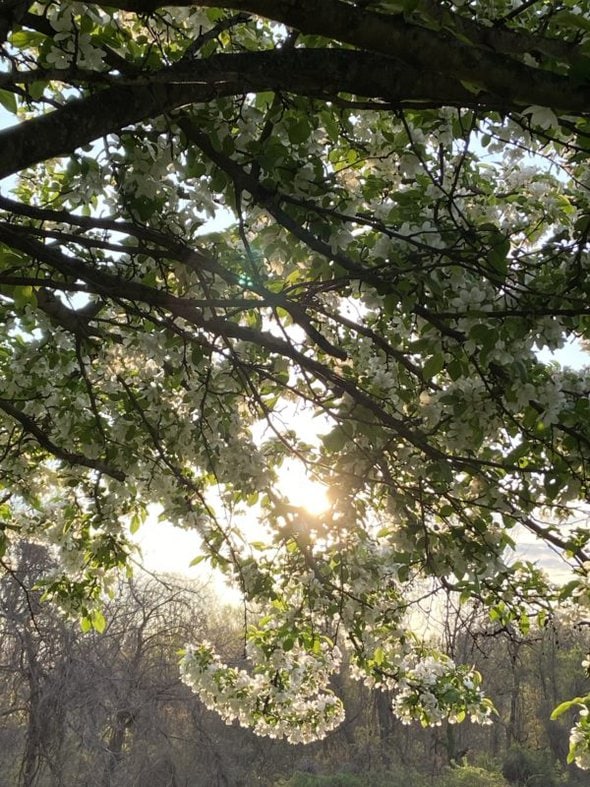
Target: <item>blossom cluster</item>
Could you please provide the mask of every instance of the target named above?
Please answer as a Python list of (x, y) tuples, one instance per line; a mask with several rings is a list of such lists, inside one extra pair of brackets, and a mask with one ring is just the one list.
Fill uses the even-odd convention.
[(344, 720), (344, 709), (342, 703), (327, 686), (327, 680), (339, 664), (340, 656), (338, 649), (323, 642), (313, 653), (295, 644), (287, 650), (279, 647), (268, 654), (249, 641), (247, 653), (248, 659), (254, 666), (252, 671), (224, 664), (210, 643), (204, 641), (197, 646), (187, 646), (181, 660), (181, 677), (200, 697), (207, 707), (215, 709), (228, 724), (235, 720), (242, 725), (251, 727), (256, 734), (276, 738), (284, 738), (292, 743), (304, 743), (323, 738)]
[(458, 723), (469, 717), (472, 722), (482, 724), (491, 724), (494, 707), (490, 700), (484, 696), (481, 686), (481, 676), (476, 670), (463, 666), (457, 666), (450, 658), (440, 654), (418, 658), (406, 659), (401, 668), (397, 691), (393, 701), (393, 711), (405, 725), (417, 720), (424, 726), (440, 725), (445, 718), (451, 723)]
[(111, 21), (110, 16), (103, 11), (79, 2), (68, 2), (57, 4), (49, 4), (47, 11), (47, 19), (55, 33), (52, 39), (52, 45), (46, 56), (47, 63), (57, 69), (65, 69), (75, 66), (91, 70), (100, 70), (105, 67), (103, 62), (105, 55), (103, 48), (95, 42), (89, 32), (79, 29), (83, 18), (86, 24), (91, 22), (101, 25), (108, 25)]
[(590, 770), (590, 708), (588, 706), (581, 708), (579, 713), (579, 717), (575, 724), (571, 729), (569, 739), (569, 745), (570, 747), (568, 759), (584, 770)]

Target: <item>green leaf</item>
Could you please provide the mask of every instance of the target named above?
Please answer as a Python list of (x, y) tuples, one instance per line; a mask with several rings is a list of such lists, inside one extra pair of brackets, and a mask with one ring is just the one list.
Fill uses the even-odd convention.
[(448, 373), (450, 377), (453, 382), (457, 381), (464, 374), (463, 365), (458, 359), (453, 359), (448, 363), (447, 368)]
[(130, 521), (130, 525), (129, 529), (131, 534), (135, 534), (139, 529), (142, 523), (141, 517), (136, 513), (134, 513)]
[(12, 114), (17, 114), (18, 108), (17, 100), (15, 94), (11, 92), (6, 90), (0, 89), (0, 105)]
[(349, 441), (349, 438), (343, 429), (338, 427), (325, 435), (323, 435), (321, 439), (325, 449), (330, 453), (336, 453), (342, 450)]
[(505, 279), (507, 274), (509, 261), (507, 256), (510, 249), (510, 241), (505, 241), (505, 242), (490, 249), (487, 254), (487, 259), (494, 271), (503, 280)]
[(561, 587), (559, 593), (559, 598), (561, 601), (565, 601), (571, 598), (573, 594), (580, 586), (580, 580), (576, 579), (572, 580)]
[(35, 101), (40, 99), (43, 95), (46, 87), (46, 83), (42, 81), (36, 81), (31, 83), (28, 87), (28, 95), (31, 99)]
[(566, 763), (569, 765), (573, 764), (575, 760), (576, 754), (575, 750), (572, 746), (568, 752), (566, 759)]
[(93, 629), (99, 633), (103, 633), (106, 627), (106, 620), (103, 614), (100, 610), (95, 610), (92, 614), (92, 620), (91, 624)]
[(554, 17), (554, 22), (563, 27), (572, 29), (577, 31), (590, 32), (590, 20), (585, 13), (575, 14), (566, 10), (562, 10), (557, 12)]
[(482, 84), (477, 82), (465, 80), (460, 80), (461, 85), (470, 93), (474, 95), (478, 95), (483, 89)]
[(23, 286), (15, 286), (12, 293), (15, 305), (21, 311), (26, 305), (36, 305), (36, 300), (33, 287), (29, 285), (25, 285)]
[(290, 123), (287, 130), (289, 141), (293, 144), (300, 144), (309, 140), (311, 128), (309, 121), (305, 117), (301, 117)]
[(323, 120), (325, 128), (329, 138), (333, 142), (337, 142), (339, 135), (339, 126), (337, 121), (333, 114), (326, 112), (323, 116)]
[(47, 36), (38, 32), (30, 30), (22, 30), (11, 33), (9, 38), (11, 45), (17, 49), (25, 49), (31, 47), (37, 47), (44, 43), (47, 39)]
[(561, 703), (553, 710), (550, 716), (550, 720), (555, 720), (570, 709), (575, 706), (579, 706), (584, 707), (586, 703), (587, 698), (581, 697), (575, 697), (575, 698)]
[(228, 183), (228, 179), (226, 174), (220, 169), (216, 169), (211, 178), (210, 183), (210, 187), (213, 192), (222, 192), (226, 187)]
[(444, 354), (440, 353), (429, 358), (425, 363), (423, 367), (423, 374), (426, 379), (431, 379), (443, 370), (445, 365), (445, 359)]
[(489, 352), (496, 344), (498, 338), (497, 331), (493, 328), (481, 323), (473, 326), (470, 330), (469, 335), (479, 346), (482, 351)]

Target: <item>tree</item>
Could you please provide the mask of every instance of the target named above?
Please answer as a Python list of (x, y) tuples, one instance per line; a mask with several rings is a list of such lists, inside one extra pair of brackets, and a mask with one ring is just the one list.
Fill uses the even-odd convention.
[[(249, 624), (245, 663), (224, 665), (207, 642), (188, 649), (183, 660), (184, 677), (211, 705), (263, 734), (304, 741), (323, 736), (340, 722), (344, 711), (329, 682), (341, 659), (359, 679), (394, 692), (393, 710), (403, 721), (489, 720), (492, 713), (477, 673), (441, 654), (413, 633), (411, 611), (420, 598), (412, 583), (421, 578), (481, 601), (500, 625), (546, 617), (556, 597), (583, 613), (589, 601), (587, 529), (569, 522), (576, 505), (588, 498), (589, 374), (543, 361), (538, 349), (556, 350), (571, 338), (588, 339), (590, 66), (588, 2), (477, 2), (298, 0), (229, 0), (167, 6), (157, 0), (116, 0), (107, 4), (4, 1), (0, 7), (3, 67), (0, 100), (19, 120), (0, 134), (0, 176), (19, 175), (12, 196), (0, 197), (2, 355), (2, 537), (35, 536), (57, 547), (64, 570), (47, 580), (46, 593), (99, 629), (105, 624), (97, 605), (115, 570), (129, 562), (130, 538), (152, 502), (162, 504), (164, 517), (199, 533), (203, 557), (225, 572), (243, 592)], [(520, 527), (567, 557), (575, 573), (561, 596), (535, 565), (507, 557)], [(287, 498), (277, 483), (293, 461), (330, 490), (331, 507), (321, 515), (309, 515), (303, 499)], [(584, 714), (574, 734), (572, 754), (580, 764), (590, 763), (590, 735)], [(260, 535), (250, 541), (239, 519), (248, 509), (260, 521)], [(205, 221), (225, 209), (233, 219), (228, 229), (213, 231)], [(590, 699), (575, 700), (586, 714)]]
[(46, 574), (51, 561), (45, 548), (22, 542), (12, 556), (13, 565), (0, 580), (0, 714), (2, 718), (0, 761), (4, 783), (22, 787), (53, 787), (70, 784), (93, 787), (151, 783), (161, 785), (235, 785), (265, 775), (265, 784), (275, 784), (275, 775), (288, 772), (293, 748), (284, 743), (257, 738), (248, 730), (226, 727), (214, 713), (209, 713), (179, 677), (177, 651), (189, 637), (208, 634), (227, 659), (240, 647), (239, 610), (221, 608), (202, 585), (169, 577), (156, 579), (142, 576), (118, 582), (115, 594), (104, 606), (108, 624), (103, 633), (81, 631), (78, 621), (66, 620), (55, 605), (40, 602), (39, 592), (32, 589), (35, 579)]
[(30, 590), (34, 580), (47, 572), (50, 562), (46, 549), (29, 543), (21, 542), (13, 555), (13, 566), (4, 573), (0, 581), (0, 660), (2, 679), (0, 686), (0, 712), (3, 719), (2, 771), (12, 783), (30, 787), (46, 780), (61, 785), (65, 750), (64, 741), (66, 724), (65, 709), (71, 663), (68, 645), (72, 641), (62, 616), (42, 614), (38, 594)]

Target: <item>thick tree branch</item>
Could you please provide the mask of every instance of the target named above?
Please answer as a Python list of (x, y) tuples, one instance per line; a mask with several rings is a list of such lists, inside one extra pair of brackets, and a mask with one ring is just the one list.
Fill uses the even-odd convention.
[(515, 55), (520, 58), (526, 53), (533, 55), (542, 54), (558, 60), (570, 61), (578, 56), (577, 47), (570, 42), (559, 39), (550, 38), (522, 29), (515, 30), (506, 26), (507, 17), (492, 26), (485, 26), (467, 17), (452, 11), (437, 0), (420, 0), (420, 12), (431, 22), (435, 22), (444, 33), (468, 40), (475, 46), (494, 52)]
[[(224, 0), (204, 0), (200, 6), (219, 7), (253, 13), (287, 25), (309, 35), (318, 35), (365, 50), (384, 54), (404, 63), (420, 72), (445, 74), (445, 78), (470, 83), (480, 90), (508, 100), (510, 104), (524, 107), (532, 104), (550, 106), (559, 111), (585, 112), (590, 102), (590, 89), (580, 89), (567, 79), (551, 72), (526, 66), (518, 60), (507, 57), (499, 42), (495, 52), (493, 35), (483, 43), (492, 44), (492, 49), (462, 43), (444, 31), (432, 30), (407, 22), (403, 14), (388, 14), (372, 11), (335, 0), (296, 0)], [(119, 6), (136, 12), (150, 10), (156, 4), (139, 0), (123, 0)], [(531, 42), (526, 38), (519, 53), (525, 53)], [(516, 43), (511, 41), (511, 49), (516, 50)], [(576, 93), (575, 107), (571, 102)]]
[[(393, 16), (409, 26), (416, 27), (424, 27), (428, 31), (438, 28), (440, 35), (448, 40), (449, 35), (463, 41), (468, 40), (471, 44), (487, 51), (515, 55), (519, 57), (526, 53), (547, 55), (554, 59), (568, 61), (580, 56), (578, 47), (568, 41), (552, 38), (525, 30), (509, 28), (505, 23), (513, 16), (510, 14), (500, 19), (498, 24), (487, 26), (451, 10), (436, 0), (421, 0), (418, 13), (409, 18), (400, 14)], [(170, 4), (164, 0), (114, 0), (108, 5), (124, 10), (140, 13), (152, 13)], [(202, 6), (213, 6), (225, 8), (243, 8), (247, 3), (218, 0), (214, 3), (205, 1), (198, 4)], [(356, 19), (375, 16), (375, 12), (359, 5), (352, 10), (358, 15)], [(261, 10), (254, 12), (273, 18), (270, 4), (266, 2), (264, 11), (261, 5), (256, 6)], [(182, 7), (195, 5), (191, 0), (175, 0), (174, 5)], [(283, 2), (283, 7), (287, 6), (288, 2)], [(299, 4), (291, 3), (294, 8)], [(386, 14), (391, 19), (393, 14)], [(347, 4), (346, 11), (351, 8)]]
[[(0, 179), (46, 159), (66, 154), (102, 136), (118, 132), (130, 125), (153, 118), (185, 105), (208, 102), (218, 97), (265, 91), (283, 91), (329, 99), (341, 93), (380, 99), (394, 106), (431, 105), (480, 106), (505, 112), (518, 111), (522, 104), (542, 104), (573, 113), (585, 111), (590, 104), (590, 90), (572, 84), (565, 78), (529, 69), (535, 77), (527, 83), (517, 63), (514, 70), (504, 70), (507, 82), (496, 97), (482, 90), (476, 94), (464, 87), (458, 79), (433, 71), (404, 65), (397, 60), (380, 54), (336, 49), (299, 49), (284, 51), (280, 50), (216, 55), (206, 59), (180, 63), (150, 75), (150, 84), (145, 86), (143, 76), (138, 77), (140, 84), (108, 87), (81, 99), (73, 100), (56, 110), (0, 132)], [(516, 97), (511, 85), (521, 84), (520, 93)]]
[(408, 69), (385, 57), (348, 50), (328, 49), (284, 51), (278, 50), (239, 54), (225, 54), (191, 62), (183, 62), (150, 75), (150, 85), (145, 85), (143, 76), (138, 77), (139, 84), (109, 87), (84, 98), (70, 101), (64, 107), (0, 132), (0, 178), (52, 157), (66, 154), (100, 137), (189, 104), (208, 102), (218, 97), (268, 90), (293, 92), (297, 94), (328, 97), (343, 92), (381, 99), (400, 106), (426, 100), (450, 104), (472, 104), (475, 97), (459, 85)]

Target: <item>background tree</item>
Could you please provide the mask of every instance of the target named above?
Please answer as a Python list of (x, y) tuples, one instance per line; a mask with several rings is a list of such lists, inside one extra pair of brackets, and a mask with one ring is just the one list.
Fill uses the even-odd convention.
[[(1, 585), (0, 642), (1, 784), (40, 787), (75, 784), (85, 787), (125, 787), (130, 784), (171, 785), (307, 784), (324, 786), (371, 784), (391, 787), (436, 785), (440, 787), (505, 787), (509, 783), (583, 785), (587, 779), (577, 768), (562, 769), (568, 734), (564, 723), (548, 725), (549, 709), (541, 688), (546, 681), (557, 684), (557, 697), (581, 692), (578, 664), (588, 647), (587, 632), (556, 622), (555, 628), (517, 636), (521, 652), (517, 681), (507, 645), (508, 633), (500, 634), (477, 609), (461, 608), (457, 617), (451, 604), (444, 614), (453, 637), (453, 657), (468, 659), (486, 673), (486, 683), (500, 715), (495, 726), (451, 725), (422, 730), (403, 725), (392, 716), (385, 692), (370, 690), (341, 674), (334, 685), (349, 711), (345, 723), (324, 741), (303, 747), (255, 737), (249, 730), (224, 725), (179, 679), (176, 648), (196, 631), (211, 637), (225, 660), (235, 663), (243, 646), (242, 626), (236, 611), (223, 608), (207, 588), (167, 576), (158, 578), (143, 576), (119, 584), (114, 598), (106, 604), (107, 627), (103, 633), (83, 633), (77, 621), (67, 621), (53, 605), (39, 603), (39, 593), (30, 586), (52, 566), (48, 554), (38, 547), (23, 543), (13, 558), (15, 568), (4, 577)], [(521, 746), (509, 747), (501, 728), (510, 724), (511, 688), (517, 682), (527, 713), (520, 721)], [(33, 648), (13, 647), (28, 633)], [(551, 648), (551, 667), (538, 674)]]
[[(1, 391), (2, 537), (33, 534), (59, 548), (61, 565), (45, 592), (101, 631), (106, 623), (97, 606), (116, 569), (129, 561), (128, 530), (140, 526), (150, 502), (160, 503), (167, 518), (198, 533), (203, 555), (232, 579), (244, 595), (250, 625), (244, 662), (226, 665), (207, 642), (186, 650), (184, 678), (228, 720), (236, 718), (261, 733), (306, 742), (340, 724), (344, 709), (329, 683), (343, 652), (353, 676), (393, 693), (393, 710), (403, 721), (490, 720), (491, 705), (482, 695), (479, 675), (416, 637), (410, 612), (419, 599), (408, 589), (416, 577), (480, 600), (503, 625), (527, 626), (530, 615), (546, 616), (555, 591), (533, 564), (506, 559), (518, 525), (566, 556), (577, 573), (562, 595), (587, 605), (587, 529), (567, 524), (575, 506), (588, 498), (589, 408), (587, 370), (560, 369), (537, 355), (588, 335), (588, 11), (587, 2), (460, 3), (240, 0), (182, 5), (126, 0), (107, 5), (70, 2), (3, 3), (0, 9), (3, 64), (0, 101), (19, 121), (0, 134), (0, 176), (19, 173), (12, 196), (0, 197)], [(288, 458), (330, 489), (330, 509), (315, 517), (276, 484)], [(589, 720), (583, 714), (572, 737), (572, 757), (587, 764)], [(238, 518), (249, 508), (260, 522), (260, 537), (249, 542)], [(211, 232), (203, 222), (224, 207), (234, 222), (224, 232)], [(573, 703), (585, 713), (589, 702), (582, 695)], [(316, 438), (304, 427), (314, 418)]]
[(180, 680), (176, 651), (197, 632), (208, 633), (227, 659), (233, 659), (243, 637), (233, 611), (224, 610), (203, 587), (168, 577), (156, 580), (145, 576), (118, 585), (114, 599), (104, 607), (109, 623), (102, 634), (83, 632), (77, 622), (67, 621), (52, 604), (41, 604), (34, 584), (52, 564), (45, 550), (25, 543), (13, 557), (16, 569), (3, 578), (0, 620), (0, 707), (3, 718), (0, 784), (45, 787), (72, 784), (96, 787), (136, 784), (169, 785), (234, 785), (251, 782), (259, 771), (268, 772), (268, 785), (279, 770), (289, 768), (292, 759), (279, 744), (263, 741), (239, 729), (230, 730), (205, 708)]
[[(51, 562), (45, 549), (29, 543), (20, 542), (15, 559), (16, 567), (3, 576), (0, 588), (2, 644), (2, 710), (4, 737), (3, 751), (7, 755), (2, 768), (6, 780), (29, 787), (44, 779), (53, 778), (58, 784), (63, 765), (65, 727), (64, 700), (68, 687), (70, 655), (68, 645), (69, 634), (63, 620), (53, 615), (40, 614), (39, 594), (32, 590), (33, 583), (49, 569)], [(11, 757), (20, 750), (20, 761)]]

